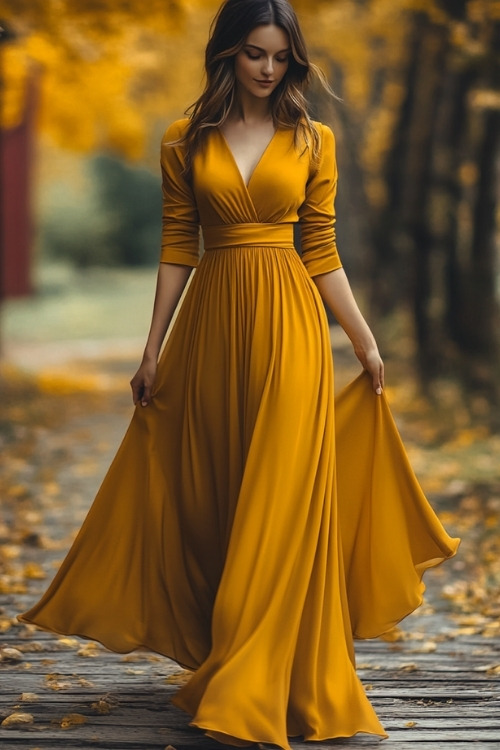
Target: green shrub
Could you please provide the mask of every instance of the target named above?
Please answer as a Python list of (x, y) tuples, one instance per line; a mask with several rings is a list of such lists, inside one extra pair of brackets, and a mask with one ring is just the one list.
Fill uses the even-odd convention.
[(134, 168), (110, 156), (100, 155), (92, 159), (89, 164), (89, 189), (77, 191), (59, 183), (51, 188), (50, 199), (41, 219), (41, 239), (42, 251), (46, 257), (69, 261), (80, 267), (121, 265), (136, 266), (156, 264), (159, 258), (161, 233), (161, 192), (159, 179), (144, 168)]

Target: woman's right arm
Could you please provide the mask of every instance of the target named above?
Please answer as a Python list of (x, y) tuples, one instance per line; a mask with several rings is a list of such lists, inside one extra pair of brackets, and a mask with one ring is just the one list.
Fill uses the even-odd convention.
[(167, 330), (179, 301), (193, 268), (188, 266), (166, 262), (159, 265), (155, 298), (151, 325), (141, 364), (131, 381), (131, 385), (134, 404), (148, 405), (150, 401), (155, 379), (159, 353)]
[(151, 326), (141, 364), (131, 381), (134, 404), (146, 406), (150, 403), (156, 374), (159, 353), (168, 328), (182, 294), (193, 268), (197, 266), (199, 254), (199, 215), (191, 183), (185, 175), (185, 149), (181, 141), (189, 120), (180, 120), (173, 123), (167, 130), (162, 140), (161, 159), (163, 206), (162, 215), (162, 236), (160, 264)]

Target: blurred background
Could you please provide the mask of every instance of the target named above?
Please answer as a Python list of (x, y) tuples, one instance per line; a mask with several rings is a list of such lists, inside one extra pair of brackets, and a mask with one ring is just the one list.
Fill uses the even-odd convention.
[[(428, 394), (454, 393), (458, 410), (498, 426), (499, 358), (500, 1), (484, 0), (294, 0), (313, 58), (323, 68), (341, 101), (327, 101), (323, 92), (311, 91), (312, 113), (333, 125), (337, 136), (340, 179), (338, 232), (342, 258), (386, 353), (418, 370)], [(198, 96), (202, 83), (202, 59), (210, 21), (220, 2), (214, 0), (95, 0), (0, 0), (1, 159), (1, 234), (2, 348), (4, 361), (30, 368), (67, 358), (77, 344), (86, 355), (113, 350), (140, 352), (150, 317), (160, 233), (159, 144), (163, 130)]]

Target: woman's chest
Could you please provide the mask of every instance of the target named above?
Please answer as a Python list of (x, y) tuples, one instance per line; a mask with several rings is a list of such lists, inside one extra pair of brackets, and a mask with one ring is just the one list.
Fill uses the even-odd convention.
[(203, 215), (215, 212), (223, 221), (228, 213), (230, 221), (239, 212), (255, 221), (276, 222), (295, 213), (304, 200), (307, 181), (309, 177), (309, 159), (308, 152), (299, 153), (294, 145), (293, 132), (278, 130), (254, 165), (246, 181), (231, 150), (221, 134), (216, 132), (210, 135), (204, 150), (195, 157), (193, 168), (193, 181), (196, 200), (200, 211), (200, 218), (204, 221)]

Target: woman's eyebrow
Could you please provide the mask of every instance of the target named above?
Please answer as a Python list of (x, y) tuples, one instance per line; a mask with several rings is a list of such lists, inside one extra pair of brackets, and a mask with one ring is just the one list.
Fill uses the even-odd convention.
[[(243, 45), (246, 47), (251, 47), (261, 52), (265, 52), (267, 51), (263, 48), (259, 47), (256, 45), (250, 43)], [(287, 48), (279, 51), (274, 54), (282, 54), (286, 52), (290, 52), (291, 48), (289, 47)]]

